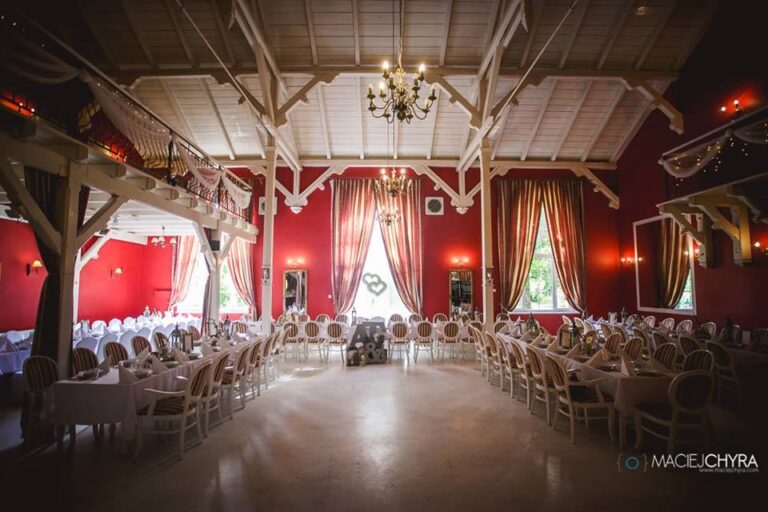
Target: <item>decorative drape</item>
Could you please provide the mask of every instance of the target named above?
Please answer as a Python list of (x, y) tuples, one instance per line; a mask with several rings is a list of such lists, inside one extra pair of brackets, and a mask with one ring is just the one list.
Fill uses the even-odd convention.
[(18, 30), (4, 30), (0, 39), (0, 65), (21, 77), (41, 84), (59, 84), (75, 78), (78, 74), (78, 70), (46, 50), (39, 44), (33, 42), (27, 38), (18, 35)]
[[(61, 254), (46, 246), (42, 240), (36, 235), (38, 249), (47, 273), (41, 289), (32, 348), (32, 355), (44, 355), (58, 361), (58, 330), (62, 289), (62, 279), (60, 274)], [(63, 206), (60, 202), (63, 198), (63, 193), (57, 194), (57, 190), (63, 190), (66, 186), (63, 179), (49, 173), (26, 166), (24, 180), (26, 188), (53, 227), (59, 232), (63, 231), (61, 210)], [(90, 189), (82, 186), (79, 191), (77, 229), (83, 226)]]
[(528, 277), (534, 253), (541, 212), (541, 193), (537, 182), (529, 180), (499, 180), (497, 184), (498, 202), (498, 217), (497, 228), (501, 303), (502, 307), (508, 310), (514, 309), (522, 296)]
[(171, 292), (169, 304), (169, 308), (173, 308), (185, 299), (188, 293), (192, 277), (200, 252), (200, 246), (196, 236), (192, 235), (179, 236), (174, 250), (175, 252), (172, 264), (172, 271)]
[(403, 302), (410, 312), (421, 314), (423, 301), (422, 282), (421, 201), (421, 181), (413, 180), (412, 185), (407, 191), (392, 198), (382, 187), (374, 193), (379, 214), (388, 211), (399, 214), (398, 220), (387, 225), (382, 216), (378, 215), (379, 221), (389, 265), (397, 290)]
[(688, 237), (680, 228), (678, 224), (669, 218), (663, 218), (661, 222), (661, 228), (657, 270), (659, 297), (661, 307), (673, 309), (681, 298), (690, 268), (689, 256), (687, 252), (688, 246)]
[(338, 179), (332, 181), (332, 265), (331, 272), (333, 305), (337, 314), (345, 313), (352, 308), (362, 274), (372, 232), (375, 209), (374, 189), (372, 180), (350, 179)]
[(252, 251), (253, 245), (239, 238), (235, 238), (226, 259), (230, 275), (237, 292), (243, 301), (249, 306), (250, 312), (255, 317), (257, 314), (257, 307), (253, 276), (252, 259)]
[(583, 222), (582, 184), (578, 181), (559, 181), (539, 181), (545, 214), (557, 272), (563, 292), (569, 304), (575, 309), (581, 312), (586, 310), (586, 255)]

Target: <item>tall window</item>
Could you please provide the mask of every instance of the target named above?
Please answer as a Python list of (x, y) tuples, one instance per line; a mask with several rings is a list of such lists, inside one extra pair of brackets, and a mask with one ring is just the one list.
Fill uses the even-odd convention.
[(676, 305), (674, 309), (679, 310), (693, 310), (693, 290), (692, 286), (693, 268), (691, 268), (686, 279), (683, 291), (679, 301)]
[(531, 311), (573, 311), (567, 301), (563, 292), (555, 266), (551, 243), (544, 214), (542, 211), (530, 272), (521, 298), (514, 311), (524, 312)]
[(387, 318), (394, 313), (398, 313), (406, 317), (409, 313), (407, 308), (402, 301), (396, 288), (392, 274), (389, 266), (379, 222), (375, 219), (370, 243), (364, 266), (363, 275), (355, 299), (353, 306), (358, 316), (369, 318), (376, 316)]
[[(203, 302), (206, 282), (208, 277), (208, 272), (204, 258), (198, 257), (193, 273), (187, 297), (178, 305), (178, 311), (184, 313), (201, 313), (203, 309)], [(240, 297), (236, 290), (226, 262), (223, 263), (221, 271), (220, 304), (220, 312), (224, 314), (235, 313), (247, 313), (248, 307)]]

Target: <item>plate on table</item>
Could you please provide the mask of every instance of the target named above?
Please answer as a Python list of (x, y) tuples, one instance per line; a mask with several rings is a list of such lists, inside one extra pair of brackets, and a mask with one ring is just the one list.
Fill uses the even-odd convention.
[(187, 355), (190, 360), (194, 360), (198, 359), (203, 356), (199, 353), (195, 352), (192, 352), (188, 354)]
[(554, 352), (559, 355), (564, 355), (568, 353), (569, 351), (568, 349), (560, 348), (556, 348)]
[(180, 363), (178, 361), (174, 360), (169, 360), (162, 363), (168, 368), (174, 368), (178, 366), (179, 366)]
[(603, 371), (610, 372), (614, 372), (619, 371), (619, 369), (617, 365), (609, 364), (601, 364), (603, 365), (598, 365), (596, 368)]
[(586, 362), (589, 358), (589, 356), (583, 355), (574, 355), (576, 356), (572, 356), (572, 359), (579, 362)]
[(152, 370), (147, 368), (145, 369), (138, 369), (133, 372), (134, 376), (135, 376), (140, 379), (143, 379), (148, 377), (152, 374)]
[(636, 372), (637, 376), (648, 377), (658, 377), (662, 375), (659, 371), (652, 369), (638, 369)]
[(91, 369), (80, 372), (74, 376), (72, 380), (84, 381), (87, 380), (95, 380), (98, 376), (98, 369)]

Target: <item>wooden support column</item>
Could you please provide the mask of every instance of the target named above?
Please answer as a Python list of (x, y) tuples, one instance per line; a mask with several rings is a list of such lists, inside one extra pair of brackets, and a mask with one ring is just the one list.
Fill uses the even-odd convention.
[(111, 237), (108, 231), (107, 234), (97, 238), (95, 242), (84, 252), (79, 249), (76, 259), (76, 268), (73, 291), (73, 313), (72, 317), (74, 322), (78, 322), (79, 306), (79, 302), (80, 280), (82, 269), (91, 261), (98, 258), (98, 254), (101, 249)]
[(262, 320), (261, 325), (264, 333), (270, 333), (272, 318), (272, 296), (273, 266), (274, 224), (273, 206), (276, 187), (276, 160), (277, 156), (274, 144), (274, 139), (270, 138), (265, 149), (266, 156), (265, 185), (265, 210), (263, 224), (263, 249), (261, 274), (262, 290)]
[(491, 330), (495, 319), (494, 308), (493, 254), (492, 252), (493, 242), (491, 208), (491, 174), (490, 159), (492, 151), (490, 141), (486, 137), (481, 142), (480, 155), (480, 182), (482, 249), (482, 265), (481, 269), (482, 287), (483, 318), (486, 329)]

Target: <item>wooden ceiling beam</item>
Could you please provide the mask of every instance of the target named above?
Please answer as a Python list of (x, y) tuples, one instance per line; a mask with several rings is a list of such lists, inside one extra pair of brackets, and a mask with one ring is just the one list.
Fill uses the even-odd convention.
[(558, 65), (558, 69), (563, 69), (569, 57), (576, 39), (581, 29), (587, 11), (590, 5), (590, 0), (582, 0), (575, 18), (572, 32), (568, 35), (568, 40), (562, 54)]
[(448, 0), (447, 10), (446, 12), (441, 39), (440, 50), (439, 64), (441, 67), (445, 66), (446, 55), (447, 51), (448, 41), (451, 23), (454, 4), (456, 0)]
[(634, 2), (626, 1), (620, 10), (613, 25), (614, 29), (611, 33), (596, 66), (597, 69), (603, 69), (604, 66), (623, 27), (631, 13), (634, 7)]
[(177, 14), (175, 10), (176, 6), (174, 0), (165, 0), (165, 5), (172, 25), (179, 41), (189, 62), (193, 67), (197, 67), (197, 62), (186, 38), (183, 33)]
[(314, 27), (313, 15), (311, 5), (311, 0), (304, 0), (305, 14), (309, 40), (312, 63), (314, 66), (318, 66), (318, 57), (317, 46)]

